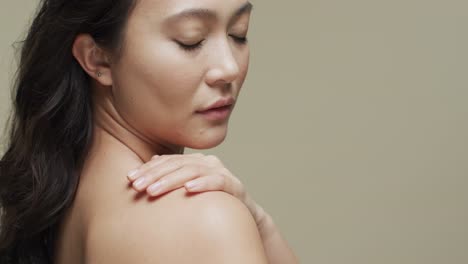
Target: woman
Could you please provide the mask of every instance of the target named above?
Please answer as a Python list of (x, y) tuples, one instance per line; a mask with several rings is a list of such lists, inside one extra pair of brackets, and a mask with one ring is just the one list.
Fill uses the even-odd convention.
[[(199, 154), (183, 155), (184, 147), (199, 149), (211, 148), (221, 143), (226, 136), (228, 120), (248, 71), (249, 53), (246, 37), (252, 5), (244, 0), (43, 0), (23, 45), (17, 80), (9, 144), (0, 165), (0, 194), (3, 211), (0, 244), (3, 263), (296, 263), (297, 259), (287, 245), (269, 215), (246, 194), (241, 183), (216, 157)], [(188, 182), (197, 183), (193, 190)]]

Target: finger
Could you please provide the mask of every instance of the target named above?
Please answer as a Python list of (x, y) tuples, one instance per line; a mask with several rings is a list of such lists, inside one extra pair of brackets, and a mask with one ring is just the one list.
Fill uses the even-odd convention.
[(190, 181), (184, 184), (184, 186), (188, 191), (193, 192), (214, 191), (226, 191), (224, 190), (223, 189), (224, 184), (223, 181), (225, 180), (218, 176), (210, 175), (208, 176), (204, 176)]
[(191, 192), (212, 191), (217, 191), (215, 190), (223, 191), (232, 195), (240, 199), (243, 199), (244, 188), (242, 184), (236, 177), (232, 176), (232, 177), (222, 174), (218, 173), (220, 172), (198, 178), (186, 183), (185, 186), (186, 189)]
[(153, 157), (150, 161), (149, 161), (145, 163), (139, 167), (128, 172), (127, 177), (130, 181), (134, 181), (150, 169), (170, 159), (172, 155), (163, 155), (156, 158)]
[(162, 176), (178, 169), (184, 166), (191, 166), (196, 165), (200, 167), (199, 163), (200, 159), (198, 157), (189, 155), (172, 155), (172, 157), (162, 158), (160, 162), (154, 162), (152, 166), (148, 167), (145, 171), (138, 172), (138, 179), (133, 182), (133, 186), (135, 190), (139, 191), (143, 191), (145, 189), (151, 184), (159, 180)]
[(180, 162), (170, 162), (168, 161), (163, 163), (156, 165), (148, 169), (139, 176), (137, 180), (134, 181), (132, 185), (136, 191), (143, 191), (151, 184), (159, 180), (163, 176), (177, 170), (184, 165)]
[(203, 157), (204, 159), (214, 166), (219, 166), (224, 167), (223, 163), (221, 161), (217, 156), (213, 155), (207, 155)]
[(193, 153), (189, 154), (186, 155), (189, 155), (200, 158), (205, 157), (205, 155), (201, 153)]
[(177, 163), (181, 163), (188, 164), (192, 163), (196, 160), (199, 161), (197, 160), (205, 155), (199, 153), (195, 153), (193, 154), (178, 154), (164, 155), (158, 156), (156, 155), (151, 158), (151, 160), (141, 166), (140, 167), (140, 172), (136, 175), (140, 176), (160, 165), (164, 163), (169, 164), (173, 162)]
[(135, 169), (128, 172), (127, 177), (129, 181), (134, 181), (138, 178), (147, 173), (148, 171), (153, 169), (161, 164), (166, 163), (172, 160), (178, 159), (182, 159), (199, 158), (203, 157), (204, 155), (200, 153), (195, 153), (193, 154), (186, 154), (178, 155), (180, 154), (159, 155), (155, 155), (147, 162), (142, 165), (138, 168)]
[(156, 196), (161, 194), (184, 186), (184, 183), (200, 176), (200, 171), (197, 167), (193, 166), (185, 166), (166, 174), (160, 179), (156, 183), (152, 184), (146, 189), (148, 194), (152, 196)]

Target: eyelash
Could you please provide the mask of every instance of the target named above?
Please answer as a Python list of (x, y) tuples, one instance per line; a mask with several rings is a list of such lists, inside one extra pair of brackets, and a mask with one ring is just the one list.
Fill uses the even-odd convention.
[[(189, 51), (194, 51), (202, 47), (203, 44), (201, 43), (204, 41), (201, 41), (197, 43), (192, 45), (186, 45), (182, 43), (178, 42), (179, 46), (185, 51), (191, 52)], [(243, 45), (247, 43), (248, 42), (247, 37), (241, 37), (231, 36), (234, 40), (236, 42), (239, 44)]]

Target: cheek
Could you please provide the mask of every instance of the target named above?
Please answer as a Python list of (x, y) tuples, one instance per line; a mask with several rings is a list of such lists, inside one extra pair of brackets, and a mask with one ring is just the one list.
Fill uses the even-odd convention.
[(250, 57), (250, 52), (248, 48), (247, 47), (246, 55), (244, 55), (244, 56), (241, 63), (240, 69), (241, 73), (240, 74), (241, 78), (240, 83), (240, 87), (241, 87), (247, 75), (249, 69)]
[(127, 50), (113, 73), (115, 73), (113, 90), (116, 107), (124, 119), (140, 132), (147, 134), (164, 134), (168, 131), (175, 132), (181, 130), (181, 126), (191, 117), (195, 109), (194, 96), (200, 84), (201, 73), (197, 72), (197, 67), (182, 57), (179, 51), (165, 43), (153, 43), (153, 45), (137, 45), (137, 43), (129, 43)]
[(250, 52), (248, 46), (245, 51), (239, 55), (238, 63), (240, 72), (239, 73), (239, 77), (237, 81), (236, 79), (236, 87), (238, 87), (238, 90), (236, 96), (237, 97), (240, 92), (240, 91), (247, 76), (249, 70), (250, 56)]
[(198, 87), (199, 83), (199, 74), (190, 62), (185, 60), (178, 54), (167, 45), (145, 45), (137, 49), (137, 52), (132, 52), (127, 60), (125, 64), (127, 69), (124, 73), (127, 83), (139, 91), (139, 96), (153, 100), (157, 100), (161, 105), (168, 107), (180, 106), (179, 104), (188, 100)]

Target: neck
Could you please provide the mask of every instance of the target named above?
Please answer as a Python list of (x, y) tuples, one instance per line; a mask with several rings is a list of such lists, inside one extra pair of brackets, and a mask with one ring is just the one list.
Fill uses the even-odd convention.
[[(150, 160), (152, 156), (156, 155), (173, 154), (183, 154), (184, 150), (184, 146), (179, 146), (163, 142), (164, 141), (155, 142), (155, 140), (151, 140), (140, 133), (125, 121), (119, 114), (115, 108), (111, 96), (100, 96), (102, 95), (93, 97), (94, 107), (93, 119), (94, 123), (93, 130), (95, 139), (102, 142), (114, 142), (111, 144), (120, 144), (129, 155), (136, 155), (142, 162), (146, 162)], [(113, 139), (111, 141), (99, 139)], [(105, 90), (109, 91), (111, 89), (101, 89)]]

